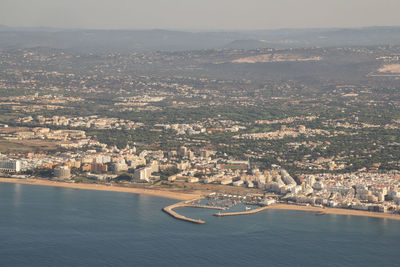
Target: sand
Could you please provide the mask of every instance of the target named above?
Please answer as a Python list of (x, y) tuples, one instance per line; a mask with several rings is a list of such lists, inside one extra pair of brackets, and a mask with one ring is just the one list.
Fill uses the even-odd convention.
[(312, 212), (322, 212), (326, 214), (350, 215), (354, 216), (358, 216), (371, 217), (389, 219), (396, 220), (400, 220), (400, 215), (394, 214), (382, 213), (365, 211), (348, 209), (332, 208), (324, 208), (308, 206), (304, 206), (284, 204), (275, 204), (270, 206), (266, 209), (277, 210), (296, 210)]
[(134, 188), (118, 186), (115, 185), (111, 186), (100, 184), (71, 183), (54, 181), (49, 180), (33, 179), (20, 179), (4, 178), (0, 178), (0, 182), (7, 183), (29, 184), (30, 185), (47, 186), (60, 187), (76, 189), (95, 190), (104, 191), (123, 192), (128, 193), (143, 194), (174, 199), (181, 200), (188, 200), (198, 198), (203, 194), (187, 193), (177, 192), (165, 190), (148, 189), (140, 188)]
[(400, 74), (400, 64), (387, 64), (389, 65), (385, 65), (379, 69), (378, 68), (378, 72), (385, 73), (389, 73)]
[[(76, 189), (94, 190), (120, 192), (142, 194), (179, 200), (191, 200), (203, 197), (201, 193), (186, 193), (163, 190), (124, 187), (118, 186), (110, 186), (99, 184), (71, 183), (37, 179), (24, 179), (0, 178), (0, 182), (7, 183), (29, 184), (31, 185), (60, 187)], [(324, 208), (308, 206), (304, 206), (284, 204), (275, 204), (264, 208), (266, 209), (277, 210), (295, 210), (313, 212), (322, 212), (326, 214), (331, 214), (346, 215), (359, 216), (381, 218), (385, 219), (400, 220), (400, 215), (356, 210), (335, 208)]]

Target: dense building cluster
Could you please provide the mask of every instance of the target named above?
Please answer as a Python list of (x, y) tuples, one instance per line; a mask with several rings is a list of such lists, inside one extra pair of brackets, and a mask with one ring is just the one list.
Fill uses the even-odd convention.
[(1, 171), (10, 174), (61, 179), (77, 182), (115, 183), (136, 186), (163, 186), (185, 188), (217, 187), (232, 190), (256, 190), (277, 196), (278, 200), (306, 205), (317, 205), (394, 212), (398, 210), (398, 182), (397, 173), (400, 169), (400, 119), (398, 111), (400, 107), (398, 69), (400, 48), (393, 46), (347, 47), (281, 49), (264, 48), (247, 50), (239, 49), (219, 49), (167, 52), (158, 51), (124, 52), (107, 51), (89, 52), (43, 48), (5, 49), (0, 51), (0, 133)]

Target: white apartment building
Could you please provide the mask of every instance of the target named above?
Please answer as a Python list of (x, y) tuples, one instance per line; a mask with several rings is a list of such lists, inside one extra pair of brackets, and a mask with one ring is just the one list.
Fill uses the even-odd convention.
[(2, 171), (13, 172), (17, 172), (21, 171), (21, 165), (22, 165), (20, 160), (5, 159), (1, 159), (3, 160), (0, 160), (0, 170)]

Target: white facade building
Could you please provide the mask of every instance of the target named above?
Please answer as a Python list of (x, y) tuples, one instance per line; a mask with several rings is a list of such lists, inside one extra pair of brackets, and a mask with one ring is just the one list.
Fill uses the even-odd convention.
[(55, 177), (61, 179), (69, 179), (71, 176), (70, 170), (68, 166), (57, 166), (56, 168), (55, 166), (54, 173)]
[(1, 159), (3, 160), (0, 160), (0, 171), (14, 172), (18, 172), (21, 171), (21, 165), (22, 165), (20, 160), (5, 159)]

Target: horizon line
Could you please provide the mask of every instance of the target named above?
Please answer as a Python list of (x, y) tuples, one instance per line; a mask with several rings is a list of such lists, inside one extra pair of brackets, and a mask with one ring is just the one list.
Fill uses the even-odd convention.
[(268, 28), (250, 29), (199, 29), (194, 28), (190, 29), (180, 28), (160, 28), (156, 27), (152, 28), (98, 28), (70, 27), (72, 28), (64, 27), (40, 26), (12, 26), (4, 24), (0, 24), (0, 30), (6, 28), (18, 30), (19, 29), (29, 30), (40, 29), (56, 30), (65, 31), (77, 31), (81, 30), (96, 31), (170, 31), (193, 32), (241, 32), (264, 31), (284, 31), (290, 30), (294, 31), (299, 30), (336, 30), (357, 29), (380, 28), (400, 28), (400, 25), (375, 25), (339, 27), (331, 26), (333, 27), (297, 27)]

